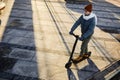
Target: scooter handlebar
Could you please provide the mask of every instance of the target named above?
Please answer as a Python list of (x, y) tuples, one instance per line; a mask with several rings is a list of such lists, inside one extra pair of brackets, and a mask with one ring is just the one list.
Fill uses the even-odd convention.
[(75, 35), (74, 33), (72, 34), (75, 38), (79, 38), (79, 35)]

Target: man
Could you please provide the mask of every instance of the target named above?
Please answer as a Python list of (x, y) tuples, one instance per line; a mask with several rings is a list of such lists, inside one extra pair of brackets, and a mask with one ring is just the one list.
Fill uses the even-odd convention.
[(96, 15), (92, 12), (92, 4), (87, 5), (84, 9), (84, 11), (85, 11), (83, 15), (80, 16), (80, 17), (75, 23), (72, 27), (69, 33), (70, 34), (72, 35), (75, 29), (80, 25), (81, 25), (81, 33), (82, 33), (80, 38), (79, 36), (79, 40), (82, 41), (81, 49), (79, 57), (78, 57), (75, 59), (73, 60), (76, 61), (76, 62), (81, 60), (83, 56), (84, 57), (88, 57), (88, 44), (90, 40), (92, 35), (93, 35), (94, 31), (94, 29), (97, 23), (97, 19)]

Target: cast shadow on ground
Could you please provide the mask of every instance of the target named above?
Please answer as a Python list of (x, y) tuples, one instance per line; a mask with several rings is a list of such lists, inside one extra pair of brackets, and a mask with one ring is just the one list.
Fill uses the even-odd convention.
[[(88, 63), (88, 64), (81, 68), (80, 69), (78, 65), (75, 65), (75, 66), (77, 73), (77, 75), (76, 77), (73, 71), (69, 68), (68, 70), (67, 68), (68, 79), (71, 80), (77, 80), (77, 78), (78, 76), (78, 80), (86, 80), (96, 73), (96, 72), (100, 71), (99, 70), (93, 61), (89, 58), (87, 59), (86, 59)], [(78, 62), (78, 64), (79, 64), (79, 63)]]
[[(106, 32), (111, 33), (119, 34), (120, 32), (120, 26), (119, 28), (120, 22), (119, 22), (120, 20), (118, 16), (120, 16), (120, 9), (119, 11), (120, 7), (117, 6), (106, 1), (102, 1), (92, 0), (91, 2), (87, 1), (89, 2), (84, 1), (86, 2), (79, 3), (75, 4), (77, 3), (67, 3), (66, 1), (66, 7), (71, 10), (78, 13), (82, 13), (83, 14), (84, 12), (84, 8), (87, 4), (92, 3), (93, 5), (93, 12), (97, 15), (98, 19), (98, 22), (97, 27), (98, 27), (102, 30)], [(76, 17), (76, 19), (75, 22), (77, 19)]]
[[(6, 48), (6, 46), (11, 49), (8, 51), (3, 53), (3, 54), (1, 53), (2, 49), (0, 49), (0, 78), (6, 79), (9, 80), (34, 80), (39, 80), (38, 77), (39, 77), (38, 66), (36, 62), (34, 61), (37, 61), (36, 50), (35, 40), (34, 35), (34, 29), (32, 5), (31, 0), (15, 0), (13, 3), (13, 5), (9, 14), (11, 14), (8, 17), (8, 21), (3, 32), (2, 39), (1, 37), (0, 48), (1, 46), (5, 46), (5, 47), (4, 51)], [(36, 57), (36, 59), (33, 58)]]
[[(75, 76), (74, 72), (69, 68), (68, 70), (67, 68), (68, 80), (77, 80), (78, 77), (78, 80), (106, 80), (105, 77), (107, 75), (112, 71), (114, 71), (116, 68), (116, 71), (118, 67), (119, 69), (120, 61), (120, 60), (117, 61), (112, 64), (109, 65), (105, 67), (106, 68), (100, 71), (93, 61), (89, 58), (88, 60), (87, 58), (88, 65), (84, 66), (83, 68), (79, 68), (79, 66), (75, 65), (76, 66), (77, 76)], [(114, 77), (108, 77), (110, 76), (106, 77), (109, 78), (111, 80), (119, 80), (120, 76), (120, 72)]]

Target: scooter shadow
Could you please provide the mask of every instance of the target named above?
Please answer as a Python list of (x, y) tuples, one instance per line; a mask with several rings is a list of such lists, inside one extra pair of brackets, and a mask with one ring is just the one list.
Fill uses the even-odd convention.
[(77, 80), (78, 77), (78, 80), (87, 80), (95, 74), (95, 73), (100, 71), (93, 61), (89, 58), (87, 59), (86, 59), (88, 63), (88, 65), (83, 66), (85, 67), (79, 68), (79, 67), (76, 63), (75, 66), (77, 72), (77, 76), (75, 76), (75, 75), (71, 69), (69, 68), (68, 70), (67, 68), (68, 80)]
[(71, 69), (69, 67), (67, 70), (68, 78), (68, 80), (77, 80), (76, 76), (75, 75)]

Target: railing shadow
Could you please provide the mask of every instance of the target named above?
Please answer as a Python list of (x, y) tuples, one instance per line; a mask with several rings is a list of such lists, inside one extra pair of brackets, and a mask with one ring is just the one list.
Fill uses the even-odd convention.
[[(120, 75), (120, 72), (119, 72), (120, 70), (119, 69), (120, 68), (120, 60), (117, 61), (112, 64), (111, 64), (107, 66), (104, 69), (96, 73), (92, 76), (89, 78), (89, 80), (106, 80), (107, 79), (107, 80), (119, 80), (120, 78), (119, 75)], [(116, 70), (117, 71), (116, 74), (110, 74), (110, 72), (115, 71)], [(103, 77), (105, 77), (106, 76), (106, 79), (103, 79)], [(117, 75), (116, 74), (117, 74)], [(116, 76), (115, 76), (116, 75)], [(114, 77), (113, 77), (114, 76)]]
[(97, 15), (98, 19), (98, 22), (97, 27), (98, 27), (102, 30), (106, 32), (111, 33), (119, 34), (120, 33), (119, 28), (120, 30), (119, 24), (120, 26), (120, 21), (119, 23), (120, 19), (119, 17), (120, 13), (120, 9), (119, 11), (120, 7), (116, 6), (115, 5), (108, 2), (104, 0), (100, 1), (96, 0), (91, 0), (91, 2), (87, 1), (89, 2), (85, 2), (77, 4), (72, 4), (72, 7), (71, 4), (67, 3), (66, 2), (66, 7), (71, 10), (78, 13), (83, 13), (84, 11), (84, 6), (85, 6), (90, 3), (94, 4), (93, 5), (93, 9), (94, 7), (93, 12)]

